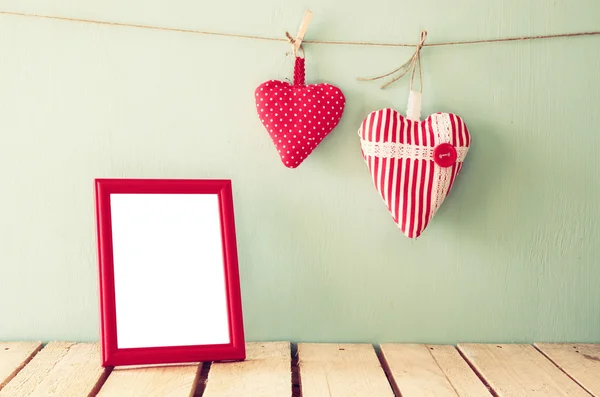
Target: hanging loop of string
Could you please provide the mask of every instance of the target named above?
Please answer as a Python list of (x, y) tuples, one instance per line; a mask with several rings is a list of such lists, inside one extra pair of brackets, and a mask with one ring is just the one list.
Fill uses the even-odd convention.
[(413, 65), (412, 70), (410, 84), (410, 90), (413, 91), (413, 83), (415, 74), (415, 70), (418, 66), (419, 72), (419, 92), (422, 92), (423, 80), (423, 75), (421, 65), (421, 61), (420, 52), (426, 39), (427, 35), (427, 30), (422, 30), (419, 43), (415, 52), (416, 56), (416, 62), (413, 61)]
[(420, 52), (424, 45), (427, 35), (427, 31), (423, 30), (420, 35), (420, 39), (413, 54), (404, 64), (390, 72), (382, 75), (370, 78), (357, 78), (361, 81), (372, 81), (382, 79), (397, 73), (400, 73), (388, 82), (382, 85), (381, 88), (383, 89), (405, 76), (407, 73), (411, 72), (410, 86), (410, 90), (413, 91), (413, 83), (417, 67), (419, 71), (419, 92), (422, 92), (422, 73)]
[[(285, 34), (289, 42), (293, 46), (294, 63), (294, 67), (293, 84), (296, 86), (305, 86), (305, 52), (302, 44), (297, 48), (302, 51), (302, 57), (297, 56), (297, 50), (295, 45), (296, 41), (290, 34), (290, 33), (286, 31)], [(289, 51), (286, 55), (290, 55)]]

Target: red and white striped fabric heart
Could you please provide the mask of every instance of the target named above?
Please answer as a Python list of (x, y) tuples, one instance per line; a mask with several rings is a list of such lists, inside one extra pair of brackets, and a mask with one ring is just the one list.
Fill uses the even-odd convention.
[(450, 191), (456, 177), (461, 169), (470, 145), (471, 137), (463, 120), (454, 114), (446, 113), (433, 114), (423, 121), (409, 120), (393, 109), (382, 109), (370, 113), (363, 122), (358, 132), (361, 142), (362, 155), (371, 173), (375, 185), (397, 225), (408, 238), (415, 238), (420, 236)]

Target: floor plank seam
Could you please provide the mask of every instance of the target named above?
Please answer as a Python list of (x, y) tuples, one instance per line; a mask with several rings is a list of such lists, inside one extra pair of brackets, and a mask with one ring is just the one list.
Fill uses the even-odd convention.
[(290, 343), (291, 352), (291, 379), (292, 397), (302, 397), (302, 393), (300, 373), (298, 351), (298, 347), (297, 343)]
[(402, 394), (395, 382), (395, 381), (392, 375), (391, 369), (384, 355), (380, 345), (373, 345), (374, 350), (389, 384), (392, 391), (396, 397), (402, 397)]
[[(44, 347), (45, 345), (41, 343), (23, 363), (16, 368), (15, 369), (12, 373), (8, 375), (4, 384), (0, 383), (0, 390), (1, 390), (10, 383), (10, 381), (16, 377), (33, 359)], [(35, 342), (38, 343), (40, 342)]]
[(462, 358), (485, 386), (492, 395), (494, 397), (500, 397), (487, 381), (484, 377), (475, 367), (470, 361), (463, 353), (458, 347), (454, 346), (454, 347)]
[(538, 348), (534, 343), (532, 346), (546, 358), (556, 367), (562, 372), (569, 378), (578, 385), (587, 393), (591, 396), (593, 397), (594, 395), (592, 392), (587, 389), (584, 385), (579, 382), (562, 368), (549, 356), (542, 350)]
[[(45, 345), (43, 344), (41, 344), (30, 356), (28, 359), (26, 359), (21, 369), (28, 365), (31, 360), (43, 349)], [(20, 369), (19, 370), (20, 372)]]
[(192, 397), (201, 397), (204, 393), (208, 380), (208, 378), (212, 362), (203, 362), (200, 371), (196, 384), (196, 389)]
[(115, 367), (105, 367), (104, 373), (103, 373), (102, 377), (99, 378), (97, 383), (90, 393), (88, 397), (94, 397), (98, 395), (106, 382), (109, 376), (112, 372), (114, 368)]
[(454, 391), (457, 397), (458, 395), (459, 397), (459, 393), (457, 390), (455, 386), (442, 367), (434, 355), (431, 351), (434, 350), (434, 347), (426, 345), (425, 346), (433, 360), (440, 370)]

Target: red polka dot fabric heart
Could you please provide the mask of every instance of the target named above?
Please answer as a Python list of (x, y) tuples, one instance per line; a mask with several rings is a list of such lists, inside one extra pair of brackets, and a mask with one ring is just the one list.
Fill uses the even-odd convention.
[(410, 238), (415, 238), (421, 235), (449, 193), (456, 178), (461, 169), (470, 146), (471, 138), (464, 121), (454, 114), (444, 113), (433, 114), (423, 121), (411, 121), (392, 109), (382, 109), (369, 114), (362, 124), (358, 132), (361, 142), (362, 155), (371, 173), (373, 181), (395, 222), (405, 235)]
[(277, 150), (282, 163), (289, 168), (296, 168), (303, 162), (316, 147), (337, 125), (341, 119), (345, 104), (345, 98), (340, 89), (326, 83), (310, 85), (305, 85), (304, 58), (297, 57), (295, 62), (294, 85), (284, 81), (270, 80), (260, 85), (255, 91), (256, 108), (261, 121), (267, 130)]

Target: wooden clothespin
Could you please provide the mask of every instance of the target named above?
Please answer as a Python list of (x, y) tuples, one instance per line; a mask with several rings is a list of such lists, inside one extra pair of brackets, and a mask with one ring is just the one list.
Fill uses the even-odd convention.
[(312, 12), (309, 10), (307, 10), (300, 25), (297, 35), (293, 42), (294, 55), (296, 55), (299, 48), (300, 48), (309, 24), (312, 17)]

